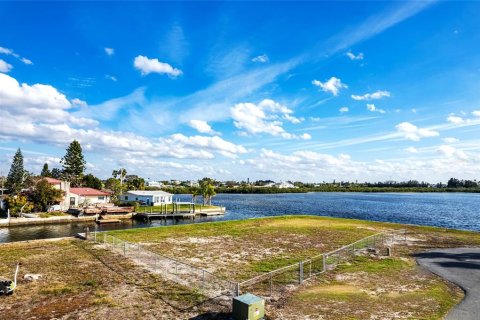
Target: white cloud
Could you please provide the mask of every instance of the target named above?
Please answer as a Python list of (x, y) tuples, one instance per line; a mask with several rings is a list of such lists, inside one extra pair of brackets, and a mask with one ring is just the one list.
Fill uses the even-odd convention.
[(342, 82), (339, 78), (333, 77), (330, 78), (330, 79), (324, 82), (322, 82), (318, 80), (314, 80), (313, 79), (312, 84), (322, 89), (322, 91), (331, 93), (335, 96), (337, 96), (339, 92), (342, 88), (348, 88), (348, 86)]
[(0, 47), (0, 54), (3, 54), (12, 56), (16, 58), (25, 64), (30, 65), (34, 64), (33, 63), (32, 61), (26, 58), (21, 56), (13, 51), (13, 50), (8, 48)]
[(0, 60), (0, 72), (8, 73), (13, 67), (12, 65), (1, 59)]
[(363, 60), (364, 58), (364, 54), (362, 53), (361, 52), (356, 55), (350, 51), (345, 54), (351, 59), (349, 60)]
[(79, 107), (86, 107), (89, 105), (86, 102), (80, 99), (76, 98), (75, 98), (71, 100), (72, 105)]
[(391, 95), (389, 91), (379, 90), (373, 93), (367, 93), (363, 95), (351, 95), (351, 98), (358, 101), (363, 100), (375, 100), (380, 99), (384, 97), (390, 97), (390, 95)]
[(466, 121), (462, 118), (458, 116), (453, 115), (449, 115), (447, 118), (447, 121), (454, 124), (460, 124)]
[(111, 48), (105, 47), (104, 50), (106, 54), (110, 56), (114, 55), (115, 52), (114, 48)]
[(473, 115), (477, 117), (480, 117), (480, 110), (476, 110), (472, 112), (472, 116)]
[(467, 155), (464, 151), (458, 149), (450, 145), (442, 145), (438, 147), (438, 152), (443, 155), (461, 160), (467, 160), (468, 156)]
[(167, 63), (161, 62), (157, 58), (150, 59), (145, 56), (140, 55), (134, 58), (134, 67), (140, 70), (142, 75), (147, 75), (151, 73), (167, 74), (173, 77), (176, 77), (182, 74), (182, 71), (178, 69), (173, 67)]
[(349, 108), (347, 107), (342, 107), (338, 110), (342, 113), (346, 113), (349, 112)]
[(443, 139), (442, 139), (444, 143), (449, 144), (451, 144), (455, 143), (459, 141), (459, 139), (452, 137), (447, 137)]
[(119, 81), (118, 80), (115, 76), (109, 75), (105, 75), (105, 78), (115, 82)]
[(418, 150), (414, 147), (409, 147), (404, 150), (410, 153), (418, 153)]
[(408, 122), (402, 122), (396, 126), (397, 132), (401, 134), (406, 139), (414, 141), (419, 141), (423, 138), (425, 138), (439, 136), (439, 132), (431, 130), (424, 128), (419, 128), (416, 126)]
[(22, 63), (23, 62), (24, 64), (31, 65), (34, 63), (32, 61), (28, 59), (23, 57), (23, 58), (20, 59)]
[(31, 85), (18, 83), (15, 79), (5, 74), (0, 74), (0, 104), (2, 108), (2, 115), (0, 129), (0, 139), (10, 139), (21, 140), (64, 147), (74, 139), (79, 141), (89, 150), (124, 156), (127, 152), (131, 157), (143, 157), (191, 159), (214, 159), (216, 154), (232, 158), (247, 151), (243, 146), (234, 144), (218, 137), (194, 136), (190, 137), (180, 134), (176, 134), (165, 137), (146, 137), (134, 133), (106, 130), (99, 128), (96, 120), (71, 113), (78, 108), (84, 109), (88, 107), (87, 103), (79, 99), (69, 100), (55, 88), (49, 85), (37, 84)]
[(277, 119), (282, 118), (294, 123), (297, 123), (301, 120), (290, 115), (294, 112), (292, 110), (270, 99), (266, 99), (257, 104), (251, 103), (239, 103), (231, 108), (231, 115), (235, 126), (239, 129), (245, 130), (244, 133), (253, 134), (258, 134), (263, 133), (270, 134), (274, 136), (280, 136), (286, 139), (309, 139), (312, 137), (307, 134), (298, 135), (286, 132), (282, 126), (282, 122)]
[(255, 57), (251, 59), (252, 62), (267, 63), (269, 62), (269, 57), (265, 54), (261, 55)]
[(217, 134), (207, 122), (202, 120), (190, 120), (188, 123), (188, 125), (196, 130), (200, 133), (215, 134)]
[(366, 105), (368, 110), (372, 112), (378, 112), (382, 114), (386, 113), (385, 110), (377, 108), (374, 104), (368, 104)]

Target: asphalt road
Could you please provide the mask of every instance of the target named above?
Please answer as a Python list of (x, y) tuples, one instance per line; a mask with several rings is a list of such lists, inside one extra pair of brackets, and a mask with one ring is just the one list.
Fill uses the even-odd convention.
[(417, 262), (422, 266), (445, 279), (458, 285), (465, 291), (465, 298), (447, 314), (446, 320), (480, 320), (480, 248), (454, 248), (452, 249), (437, 249), (416, 255)]

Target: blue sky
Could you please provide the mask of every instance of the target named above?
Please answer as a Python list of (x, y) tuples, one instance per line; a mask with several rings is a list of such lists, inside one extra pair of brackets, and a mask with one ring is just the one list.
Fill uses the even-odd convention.
[(445, 181), (451, 176), (474, 179), (480, 176), (480, 19), (480, 4), (473, 2), (422, 1), (408, 2), (340, 2), (193, 2), (85, 3), (77, 2), (29, 3), (0, 1), (0, 172), (7, 173), (15, 148), (23, 148), (28, 170), (39, 172), (43, 163), (56, 167), (71, 139), (78, 139), (84, 148), (89, 171), (106, 179), (114, 168), (125, 167), (130, 172), (152, 179), (195, 179), (208, 176), (223, 180), (269, 179), (302, 181), (416, 179), (434, 182)]

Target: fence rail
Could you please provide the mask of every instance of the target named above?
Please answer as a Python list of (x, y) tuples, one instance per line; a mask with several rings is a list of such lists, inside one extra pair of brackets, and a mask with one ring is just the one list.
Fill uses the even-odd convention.
[(173, 281), (188, 288), (197, 290), (206, 296), (212, 298), (223, 295), (232, 296), (238, 295), (238, 287), (237, 283), (219, 277), (207, 270), (152, 251), (139, 244), (132, 243), (120, 239), (108, 234), (95, 232), (92, 239), (97, 243), (103, 244), (109, 249), (133, 260), (144, 267), (151, 272), (159, 274), (167, 280)]
[(263, 296), (272, 296), (275, 291), (284, 290), (290, 285), (296, 285), (301, 284), (305, 281), (311, 279), (312, 277), (334, 269), (340, 264), (350, 260), (359, 254), (363, 253), (362, 251), (370, 249), (375, 251), (384, 249), (397, 241), (406, 241), (407, 230), (398, 230), (379, 233), (366, 237), (355, 242), (329, 252), (320, 254), (291, 265), (286, 266), (252, 278), (239, 283), (238, 286), (238, 293), (248, 291)]
[(141, 245), (125, 241), (103, 232), (93, 234), (93, 239), (96, 243), (100, 243), (125, 257), (133, 260), (150, 271), (159, 274), (164, 278), (200, 292), (207, 296), (212, 298), (224, 295), (233, 297), (237, 296), (243, 292), (248, 291), (264, 297), (272, 297), (275, 292), (288, 290), (288, 286), (301, 284), (315, 276), (334, 269), (340, 264), (350, 260), (367, 250), (373, 250), (378, 251), (386, 248), (398, 241), (406, 241), (407, 231), (402, 229), (375, 234), (364, 238), (335, 250), (317, 255), (294, 264), (282, 267), (264, 274), (259, 275), (242, 282), (231, 281), (217, 276), (207, 270), (149, 250)]

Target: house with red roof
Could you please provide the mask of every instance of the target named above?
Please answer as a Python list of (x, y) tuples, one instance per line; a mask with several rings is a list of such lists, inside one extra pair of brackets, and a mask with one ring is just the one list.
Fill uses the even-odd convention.
[(71, 188), (68, 196), (69, 206), (72, 207), (80, 207), (89, 205), (100, 204), (106, 204), (110, 202), (110, 194), (106, 192), (92, 188), (82, 187), (80, 188)]
[(68, 181), (64, 181), (52, 178), (46, 177), (45, 180), (55, 188), (63, 191), (65, 195), (63, 201), (59, 204), (62, 210), (67, 210), (70, 208), (76, 208), (86, 206), (88, 205), (105, 204), (110, 202), (110, 194), (106, 192), (92, 188), (74, 188), (70, 187), (70, 183)]

